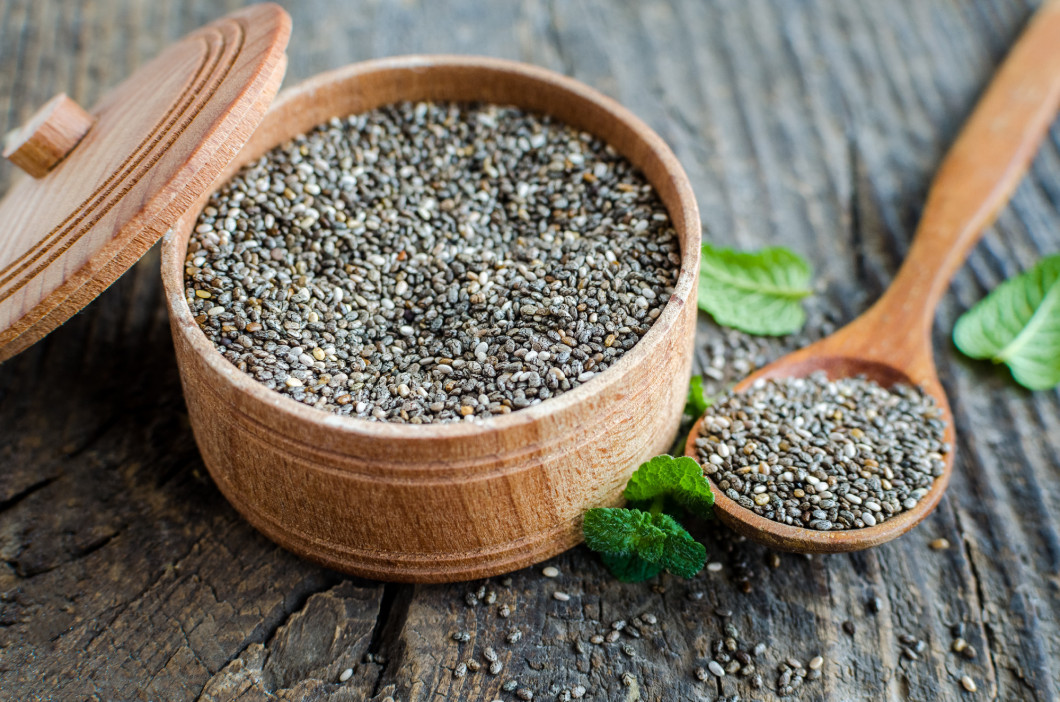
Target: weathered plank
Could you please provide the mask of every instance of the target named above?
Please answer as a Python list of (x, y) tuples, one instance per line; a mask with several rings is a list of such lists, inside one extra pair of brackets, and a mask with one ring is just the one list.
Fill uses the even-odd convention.
[[(899, 541), (865, 553), (814, 558), (771, 554), (711, 524), (700, 531), (721, 571), (639, 585), (616, 584), (583, 548), (554, 559), (563, 575), (551, 581), (534, 568), (483, 583), (420, 587), (358, 582), (300, 561), (271, 545), (241, 521), (206, 478), (187, 427), (153, 253), (81, 315), (0, 371), (0, 697), (134, 699), (515, 699), (500, 686), (515, 679), (542, 700), (583, 684), (591, 699), (772, 699), (780, 660), (825, 656), (824, 677), (801, 688), (798, 699), (1060, 699), (1060, 401), (1056, 392), (1027, 394), (996, 369), (958, 357), (948, 338), (955, 318), (999, 281), (1060, 247), (1060, 127), (1056, 127), (1026, 181), (958, 277), (939, 314), (935, 335), (938, 365), (958, 422), (958, 463), (949, 495), (929, 521)], [(650, 123), (672, 145), (693, 179), (708, 238), (747, 247), (781, 242), (813, 258), (822, 290), (815, 315), (850, 320), (884, 289), (903, 258), (935, 164), (1032, 7), (1021, 0), (861, 2), (527, 0), (521, 3), (312, 1), (287, 4), (294, 18), (288, 83), (363, 58), (415, 51), (482, 53), (526, 60), (566, 72), (613, 95)], [(86, 105), (170, 40), (240, 4), (235, 2), (0, 0), (0, 127), (13, 126), (59, 89)], [(756, 664), (766, 688), (754, 692), (746, 677), (696, 679), (728, 622), (739, 629), (741, 645), (770, 644)], [(486, 645), (495, 647), (504, 670), (452, 676), (459, 663), (481, 658)], [(960, 621), (979, 656), (969, 662), (950, 652), (950, 624)], [(709, 365), (720, 331), (702, 319), (698, 364)], [(918, 661), (901, 657), (903, 633), (928, 642)], [(620, 619), (631, 622), (614, 643), (588, 643)], [(963, 694), (957, 680), (968, 673), (980, 691)], [(941, 535), (954, 546), (936, 553), (926, 543)], [(762, 342), (763, 354), (777, 353), (785, 342)]]

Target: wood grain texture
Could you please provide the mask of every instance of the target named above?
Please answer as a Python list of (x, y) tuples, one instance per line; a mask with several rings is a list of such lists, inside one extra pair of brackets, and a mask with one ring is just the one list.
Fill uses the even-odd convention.
[[(634, 699), (621, 674), (631, 673), (644, 700), (775, 699), (776, 664), (787, 656), (826, 656), (823, 680), (800, 688), (799, 700), (1060, 700), (1060, 400), (1056, 392), (1028, 394), (997, 368), (960, 358), (948, 340), (954, 320), (996, 284), (1060, 248), (1060, 133), (1055, 125), (1029, 173), (943, 297), (932, 333), (941, 380), (950, 397), (960, 443), (953, 480), (937, 511), (905, 537), (867, 552), (815, 557), (782, 555), (775, 569), (768, 552), (710, 524), (697, 531), (723, 569), (686, 581), (664, 577), (653, 586), (616, 584), (581, 547), (553, 559), (563, 576), (547, 581), (534, 568), (516, 572), (510, 588), (491, 578), (498, 602), (467, 607), (462, 598), (479, 585), (404, 586), (347, 579), (297, 559), (261, 537), (232, 510), (206, 475), (187, 422), (154, 251), (81, 314), (0, 371), (0, 697), (137, 699), (510, 700), (499, 684), (514, 677), (547, 700), (551, 683), (584, 684), (595, 700)], [(733, 246), (784, 244), (812, 258), (821, 286), (820, 303), (840, 321), (852, 319), (883, 292), (906, 255), (933, 173), (996, 67), (1036, 4), (1019, 0), (652, 2), (590, 0), (505, 2), (288, 2), (293, 18), (288, 83), (365, 58), (416, 52), (478, 53), (529, 61), (573, 76), (621, 101), (669, 142), (690, 176), (709, 238)], [(0, 0), (0, 129), (19, 124), (52, 95), (64, 90), (85, 106), (172, 40), (234, 8), (237, 3), (101, 0), (94, 3)], [(693, 674), (724, 631), (716, 609), (730, 610), (743, 640), (771, 643), (760, 665), (767, 688), (756, 693), (738, 676), (700, 683)], [(641, 638), (574, 648), (615, 621), (651, 611), (659, 623)], [(505, 672), (453, 678), (451, 670), (489, 645), (497, 647)], [(948, 624), (962, 620), (979, 657), (969, 662), (950, 652)], [(700, 316), (696, 364), (707, 368), (719, 331)], [(918, 635), (929, 645), (916, 662), (901, 657), (898, 634)], [(977, 681), (978, 693), (963, 693), (957, 681), (965, 673)], [(953, 544), (942, 552), (926, 548), (938, 536)], [(505, 642), (509, 626), (523, 632), (518, 643)], [(458, 629), (470, 632), (468, 644), (448, 638)], [(496, 615), (502, 602), (515, 606), (507, 620)], [(569, 603), (551, 599), (555, 589), (572, 594)], [(7, 183), (13, 168), (0, 163), (0, 179)], [(341, 686), (336, 670), (355, 669)]]
[(607, 97), (563, 76), (521, 63), (471, 57), (416, 56), (356, 64), (314, 77), (279, 98), (241, 154), (228, 166), (229, 173), (321, 122), (405, 100), (480, 101), (548, 112), (571, 126), (593, 132), (629, 158), (654, 185), (669, 213), (682, 253), (680, 271), (669, 301), (644, 337), (612, 367), (588, 383), (540, 405), (480, 422), (421, 426), (373, 422), (331, 415), (276, 394), (240, 371), (220, 355), (195, 322), (185, 296), (186, 247), (200, 208), (188, 212), (163, 241), (163, 280), (192, 427), (210, 473), (229, 500), (260, 530), (295, 552), (347, 573), (390, 580), (418, 582), (457, 581), (503, 573), (535, 563), (572, 547), (581, 540), (580, 515), (590, 507), (615, 506), (634, 467), (671, 447), (685, 402), (695, 334), (695, 285), (699, 269), (700, 222), (689, 181), (669, 148), (639, 120)]
[[(48, 158), (37, 164), (41, 176), (15, 182), (0, 202), (0, 362), (20, 352), (75, 314), (133, 265), (212, 184), (222, 168), (233, 158), (255, 129), (284, 74), (284, 50), (290, 29), (289, 16), (277, 6), (264, 3), (209, 24), (161, 51), (151, 62), (106, 93), (90, 111), (94, 124), (71, 151), (51, 155), (64, 159), (55, 168)], [(36, 163), (31, 155), (23, 165)]]
[[(935, 310), (952, 277), (1025, 174), (1060, 107), (1060, 0), (1043, 4), (1010, 51), (943, 160), (929, 190), (927, 200), (908, 255), (881, 299), (837, 332), (773, 361), (734, 385), (735, 392), (747, 391), (759, 380), (806, 376), (823, 370), (831, 380), (862, 375), (886, 387), (899, 382), (919, 387), (935, 399), (945, 428), (942, 440), (951, 447), (956, 443), (951, 409), (934, 363), (931, 333)], [(950, 480), (955, 458), (952, 450), (944, 456), (945, 468), (914, 508), (872, 527), (848, 530), (822, 531), (775, 522), (744, 508), (715, 487), (715, 509), (721, 519), (740, 534), (774, 549), (804, 553), (831, 553), (855, 551), (880, 545), (907, 533), (936, 508)], [(684, 445), (685, 455), (698, 459), (696, 440), (702, 435), (703, 418), (692, 427)]]

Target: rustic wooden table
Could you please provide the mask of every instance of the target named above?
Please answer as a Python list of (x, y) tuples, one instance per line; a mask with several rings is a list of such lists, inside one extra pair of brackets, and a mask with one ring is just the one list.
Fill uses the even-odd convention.
[[(519, 699), (501, 685), (515, 679), (538, 699), (556, 699), (580, 684), (594, 700), (774, 699), (781, 661), (824, 656), (823, 677), (804, 684), (793, 698), (808, 700), (960, 699), (1055, 700), (1060, 696), (1060, 403), (1057, 392), (1027, 393), (1000, 369), (962, 359), (948, 338), (956, 317), (1002, 279), (1060, 248), (1060, 123), (1009, 206), (957, 276), (934, 330), (938, 364), (958, 422), (958, 461), (949, 494), (933, 516), (903, 539), (865, 553), (827, 557), (775, 556), (711, 525), (701, 532), (720, 571), (635, 585), (617, 584), (582, 547), (552, 560), (562, 574), (552, 581), (535, 568), (483, 582), (445, 586), (394, 585), (354, 580), (294, 558), (257, 534), (230, 508), (207, 477), (188, 428), (160, 290), (157, 248), (82, 314), (0, 371), (0, 699), (321, 699), (334, 700)], [(287, 84), (356, 60), (408, 52), (482, 53), (519, 59), (562, 71), (613, 95), (647, 121), (670, 143), (691, 175), (709, 239), (748, 248), (780, 242), (813, 258), (823, 290), (819, 302), (841, 321), (854, 316), (883, 290), (904, 256), (933, 170), (983, 85), (1033, 8), (1022, 0), (915, 0), (871, 2), (525, 0), (519, 3), (407, 0), (287, 2), (294, 20)], [(164, 45), (240, 3), (116, 0), (0, 0), (0, 127), (11, 128), (60, 89), (87, 105)], [(738, 628), (740, 646), (769, 645), (755, 662), (765, 687), (752, 689), (753, 676), (696, 679), (728, 623)], [(487, 646), (495, 647), (505, 670), (454, 676), (459, 663), (481, 657)], [(958, 621), (978, 655), (971, 661), (949, 650)], [(703, 319), (697, 363), (706, 364), (719, 330)], [(632, 622), (615, 643), (589, 643), (620, 619)], [(903, 640), (927, 643), (915, 657), (902, 655)], [(961, 675), (976, 681), (976, 693), (962, 691)], [(941, 536), (952, 545), (936, 552), (927, 545)], [(0, 190), (14, 174), (0, 166)]]

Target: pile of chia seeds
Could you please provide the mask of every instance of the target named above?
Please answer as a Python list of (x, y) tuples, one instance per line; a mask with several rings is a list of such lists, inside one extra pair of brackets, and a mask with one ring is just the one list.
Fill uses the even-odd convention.
[(708, 409), (696, 447), (706, 474), (728, 497), (763, 517), (785, 524), (821, 530), (853, 529), (873, 526), (914, 507), (944, 470), (944, 457), (951, 449), (943, 440), (945, 425), (934, 399), (917, 388), (900, 384), (887, 389), (861, 376), (830, 381), (822, 372), (807, 377), (759, 381), (743, 393), (727, 393)]
[(186, 262), (186, 297), (200, 327), (226, 359), (266, 386), (313, 407), (372, 420), (425, 423), (485, 418), (537, 404), (586, 382), (612, 365), (646, 333), (671, 295), (680, 265), (679, 245), (664, 206), (643, 176), (624, 158), (600, 140), (547, 117), (490, 105), (403, 103), (325, 124), (275, 149), (241, 171), (209, 200), (190, 240)]

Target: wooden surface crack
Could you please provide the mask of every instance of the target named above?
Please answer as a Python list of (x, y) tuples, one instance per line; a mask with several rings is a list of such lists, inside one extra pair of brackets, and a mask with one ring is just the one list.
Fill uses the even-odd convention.
[(23, 501), (39, 491), (44, 489), (59, 479), (59, 476), (50, 476), (31, 484), (27, 487), (17, 492), (4, 500), (0, 501), (0, 513), (13, 509)]

